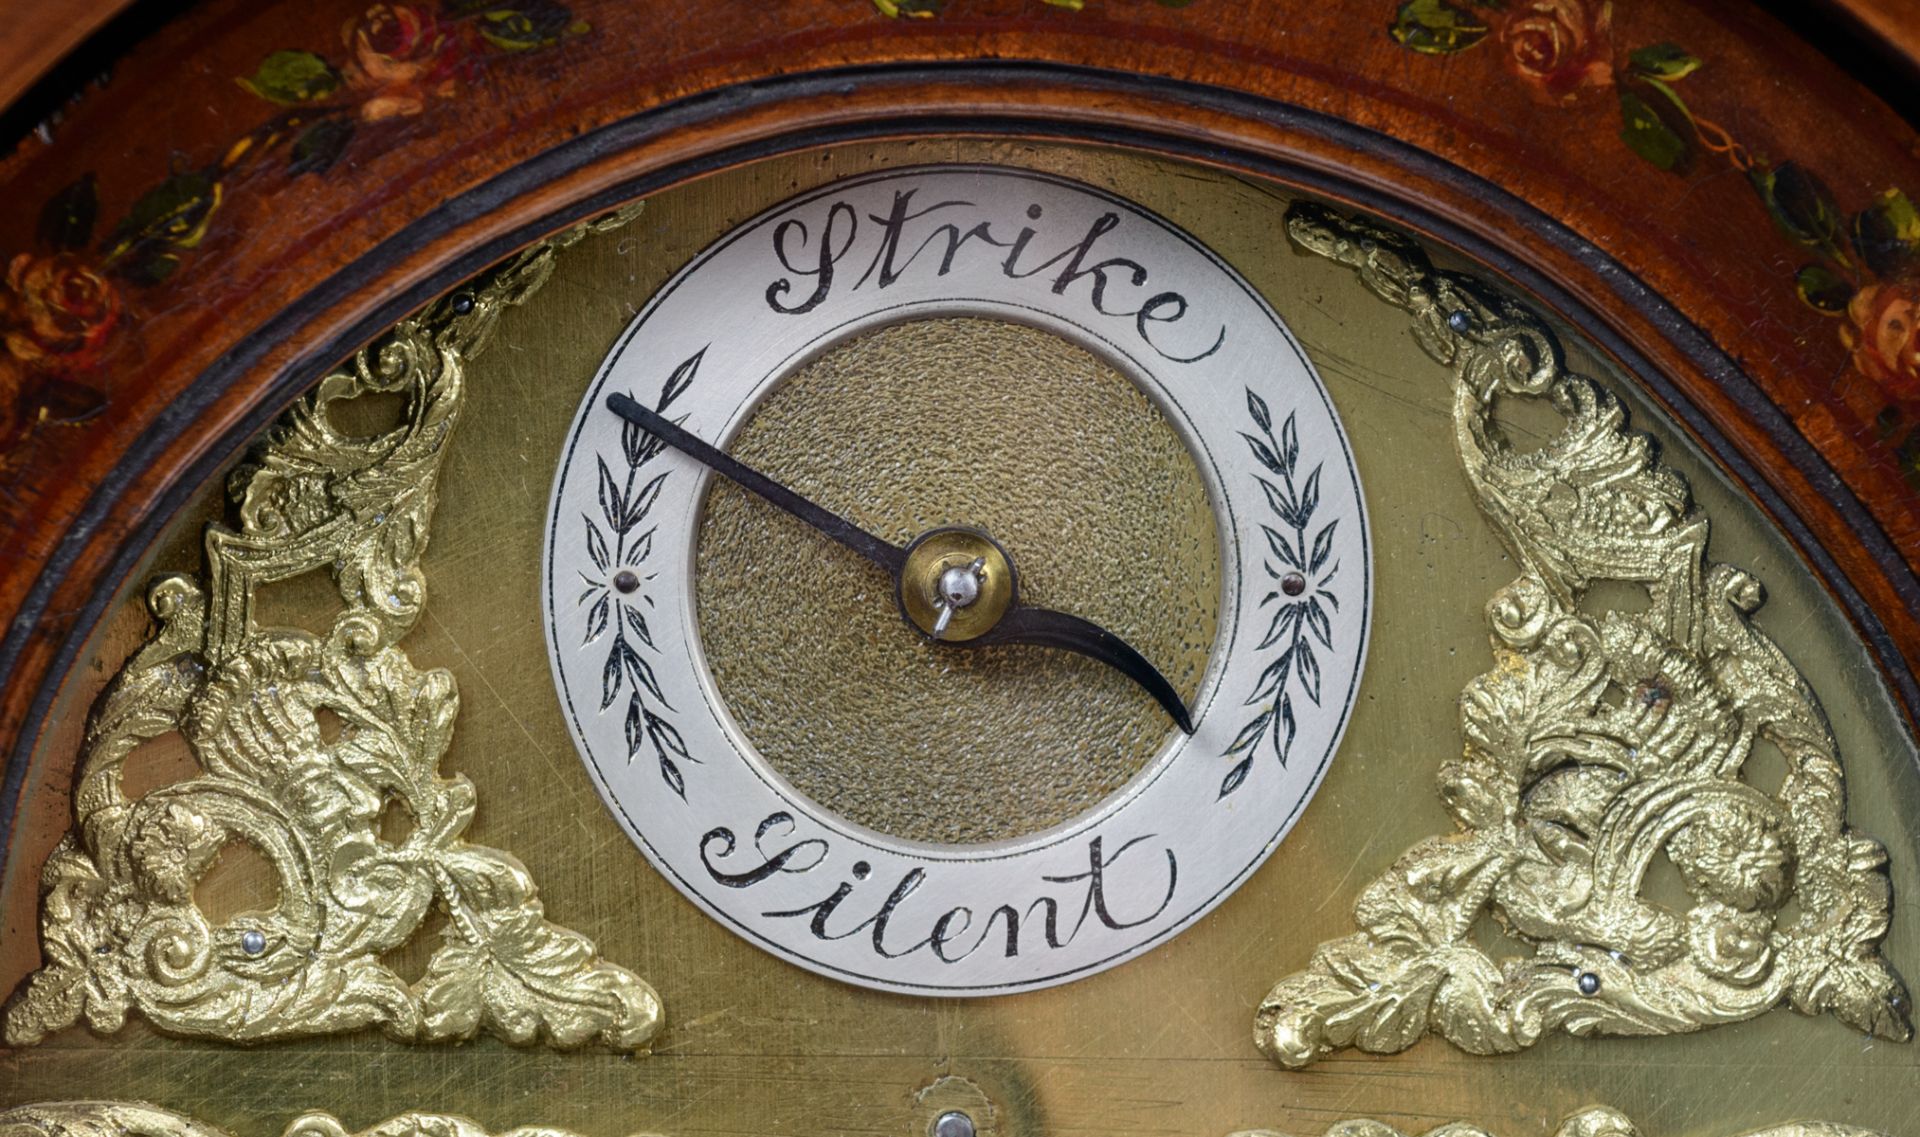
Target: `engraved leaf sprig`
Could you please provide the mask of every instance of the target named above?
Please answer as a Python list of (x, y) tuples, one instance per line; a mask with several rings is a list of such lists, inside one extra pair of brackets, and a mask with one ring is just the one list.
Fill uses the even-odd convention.
[(1269, 554), (1262, 567), (1273, 586), (1259, 601), (1260, 609), (1274, 609), (1256, 651), (1281, 648), (1261, 673), (1244, 705), (1262, 705), (1262, 712), (1245, 724), (1224, 754), (1241, 756), (1223, 779), (1218, 798), (1224, 798), (1242, 786), (1264, 741), (1284, 767), (1299, 729), (1292, 696), (1295, 688), (1318, 706), (1322, 683), (1321, 662), (1313, 644), (1329, 651), (1333, 648), (1331, 615), (1340, 605), (1332, 586), (1340, 568), (1332, 550), (1338, 517), (1316, 526), (1315, 519), (1321, 505), (1321, 464), (1299, 479), (1300, 449), (1295, 414), (1288, 414), (1275, 437), (1270, 407), (1249, 388), (1246, 405), (1258, 433), (1240, 432), (1258, 463), (1270, 476), (1257, 476), (1274, 522), (1260, 524)]
[[(669, 474), (651, 470), (665, 443), (630, 422), (622, 426), (620, 459), (626, 470), (617, 476), (604, 455), (599, 457), (596, 499), (600, 516), (582, 513), (586, 549), (597, 575), (580, 574), (585, 585), (577, 604), (585, 610), (583, 647), (611, 636), (602, 668), (602, 713), (611, 709), (624, 693), (627, 699), (624, 724), (628, 762), (651, 748), (666, 786), (685, 801), (685, 777), (676, 759), (695, 762), (678, 730), (653, 707), (671, 711), (647, 654), (658, 652), (646, 614), (655, 604), (645, 589), (658, 575), (645, 570), (653, 550), (655, 527), (647, 524)], [(664, 414), (692, 384), (704, 355), (704, 348), (679, 364), (666, 380), (654, 407)]]

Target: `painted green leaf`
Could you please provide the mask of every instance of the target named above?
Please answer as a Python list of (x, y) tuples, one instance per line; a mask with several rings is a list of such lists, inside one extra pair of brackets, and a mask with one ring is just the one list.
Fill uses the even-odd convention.
[(1791, 160), (1769, 167), (1755, 166), (1747, 175), (1779, 228), (1798, 244), (1826, 255), (1841, 265), (1851, 265), (1841, 242), (1843, 220), (1831, 194), (1819, 178)]
[(1853, 219), (1851, 230), (1854, 247), (1870, 271), (1881, 277), (1893, 276), (1920, 263), (1920, 211), (1902, 190), (1895, 188), (1888, 190), (1873, 204)]
[(1407, 0), (1399, 8), (1389, 31), (1394, 40), (1408, 49), (1425, 54), (1451, 54), (1471, 47), (1487, 35), (1489, 28), (1470, 11), (1442, 0)]
[(1815, 263), (1804, 266), (1795, 274), (1796, 288), (1801, 299), (1812, 308), (1825, 314), (1838, 314), (1845, 311), (1855, 292), (1853, 285), (1824, 265)]
[(179, 266), (176, 250), (196, 247), (204, 236), (209, 220), (221, 201), (221, 185), (210, 170), (178, 172), (139, 198), (105, 241), (107, 262), (123, 275), (139, 282), (153, 284), (165, 279)]
[(570, 35), (580, 34), (589, 29), (586, 24), (576, 24), (569, 9), (560, 4), (542, 3), (526, 3), (511, 7), (492, 8), (483, 12), (477, 25), (482, 37), (495, 47), (510, 51), (524, 51), (549, 46)]
[(1043, 0), (1043, 2), (1051, 6), (1059, 7), (1077, 11), (1084, 9), (1084, 0)]
[(218, 185), (208, 171), (189, 171), (174, 174), (137, 200), (116, 232), (123, 234), (134, 233), (165, 238), (174, 243), (190, 245), (197, 242), (198, 221), (212, 208), (218, 197)]
[(353, 136), (354, 126), (350, 120), (331, 118), (314, 123), (298, 136), (291, 147), (288, 170), (290, 174), (324, 173), (337, 161)]
[(97, 184), (94, 174), (88, 173), (52, 197), (43, 208), (38, 219), (37, 236), (43, 244), (60, 251), (72, 251), (83, 247), (90, 241), (98, 212)]
[(1672, 43), (1662, 43), (1634, 50), (1629, 56), (1629, 65), (1632, 70), (1648, 77), (1671, 81), (1680, 79), (1698, 69), (1703, 64), (1701, 60)]
[(121, 275), (137, 283), (151, 286), (160, 284), (169, 278), (179, 267), (180, 259), (178, 255), (162, 248), (142, 247), (133, 251), (118, 263), (117, 268)]
[(106, 396), (94, 387), (62, 379), (53, 378), (45, 381), (33, 395), (42, 418), (46, 421), (69, 424), (86, 421), (98, 415), (106, 406)]
[(944, 0), (873, 0), (876, 9), (890, 18), (928, 18), (937, 15), (944, 5)]
[(1633, 91), (1622, 90), (1619, 97), (1622, 120), (1621, 139), (1633, 152), (1662, 170), (1672, 171), (1688, 158), (1691, 149), (1686, 139), (1670, 127), (1655, 108)]
[(1909, 485), (1920, 490), (1920, 429), (1910, 431), (1896, 446), (1895, 451), (1904, 476)]
[(258, 96), (280, 105), (293, 105), (323, 98), (337, 89), (342, 81), (340, 75), (324, 58), (311, 52), (285, 50), (272, 53), (263, 60), (253, 76), (239, 80), (241, 85)]

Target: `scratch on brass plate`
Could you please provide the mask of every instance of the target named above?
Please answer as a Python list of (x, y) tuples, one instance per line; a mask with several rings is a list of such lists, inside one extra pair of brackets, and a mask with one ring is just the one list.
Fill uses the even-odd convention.
[[(419, 566), (437, 496), (437, 477), (464, 399), (465, 366), (485, 345), (503, 309), (526, 301), (550, 276), (556, 250), (628, 218), (629, 210), (537, 246), (392, 329), (297, 403), (233, 480), (241, 528), (207, 527), (205, 577), (162, 576), (148, 590), (157, 631), (108, 684), (87, 725), (74, 796), (75, 826), (49, 858), (42, 876), (42, 966), (9, 1002), (4, 1029), (9, 1045), (29, 1045), (83, 1017), (96, 1032), (118, 1031), (132, 1010), (170, 1033), (245, 1043), (377, 1026), (399, 1041), (463, 1040), (485, 1030), (512, 1042), (642, 1048), (662, 1020), (657, 994), (634, 974), (601, 960), (587, 938), (546, 921), (530, 874), (512, 855), (461, 840), (477, 805), (472, 784), (439, 771), (459, 703), (451, 673), (417, 669), (398, 645), (424, 611), (427, 584)], [(247, 844), (273, 866), (279, 902), (214, 923), (194, 902), (194, 887), (226, 846)], [(256, 625), (256, 589), (318, 569), (329, 573), (342, 605), (326, 633)], [(142, 744), (173, 731), (187, 742), (200, 775), (130, 798), (120, 781), (124, 763)], [(343, 431), (331, 414), (344, 401), (376, 391), (406, 396), (399, 425), (366, 438)], [(449, 917), (423, 977), (410, 985), (380, 959), (414, 937), (436, 903)], [(403, 836), (382, 836), (381, 816), (397, 804), (412, 824)], [(445, 1129), (409, 1114), (392, 1134)], [(175, 1117), (155, 1133), (201, 1132)]]
[[(1569, 1116), (1556, 1132), (1555, 1137), (1639, 1137), (1640, 1130), (1622, 1113), (1606, 1107), (1592, 1107)], [(1881, 1137), (1875, 1131), (1823, 1121), (1807, 1121), (1784, 1124), (1749, 1133), (1745, 1137)], [(1400, 1130), (1379, 1121), (1360, 1119), (1339, 1122), (1327, 1129), (1323, 1137), (1407, 1137)], [(1487, 1131), (1462, 1121), (1432, 1129), (1425, 1137), (1490, 1137)], [(1231, 1137), (1283, 1137), (1279, 1132), (1261, 1129), (1236, 1133)]]
[[(1757, 578), (1706, 557), (1709, 521), (1608, 390), (1563, 366), (1559, 340), (1536, 313), (1464, 275), (1436, 271), (1414, 243), (1386, 229), (1303, 203), (1288, 210), (1288, 234), (1298, 246), (1352, 268), (1370, 291), (1413, 315), (1412, 333), (1427, 354), (1452, 367), (1455, 446), (1476, 499), (1523, 569), (1487, 606), (1496, 666), (1469, 684), (1461, 699), (1464, 753), (1440, 765), (1440, 793), (1459, 831), (1419, 842), (1361, 893), (1354, 910), (1361, 933), (1320, 945), (1307, 968), (1274, 986), (1257, 1013), (1256, 1042), (1280, 1064), (1300, 1068), (1342, 1046), (1396, 1053), (1432, 1029), (1472, 1054), (1518, 1051), (1553, 1029), (1580, 1035), (1663, 1035), (1755, 1017), (1782, 1003), (1897, 1041), (1911, 1036), (1905, 986), (1879, 952), (1892, 901), (1883, 845), (1846, 826), (1844, 778), (1830, 726), (1811, 689), (1777, 645), (1748, 621), (1766, 596)], [(1516, 448), (1495, 419), (1496, 397), (1545, 401), (1565, 424), (1533, 450)], [(1475, 944), (1472, 927), (1485, 914), (1534, 952), (1498, 962)], [(1779, 748), (1789, 773), (1771, 795), (1742, 777), (1757, 744)], [(1591, 611), (1597, 581), (1641, 586), (1652, 602), (1644, 611)], [(1687, 900), (1663, 905), (1643, 886), (1662, 857), (1677, 869)]]

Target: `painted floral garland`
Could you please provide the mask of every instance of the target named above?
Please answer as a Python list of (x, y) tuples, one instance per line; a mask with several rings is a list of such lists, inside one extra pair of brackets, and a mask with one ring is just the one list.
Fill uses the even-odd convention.
[(104, 410), (108, 398), (99, 381), (107, 357), (137, 335), (137, 296), (168, 281), (187, 254), (200, 247), (232, 184), (271, 155), (282, 155), (288, 176), (325, 174), (361, 138), (383, 122), (419, 115), (477, 81), (485, 54), (535, 52), (591, 31), (563, 5), (545, 0), (520, 0), (499, 4), (477, 0), (440, 0), (436, 5), (375, 3), (341, 30), (341, 53), (332, 58), (307, 50), (281, 50), (269, 54), (239, 85), (281, 110), (234, 142), (212, 163), (191, 166), (178, 157), (170, 175), (141, 195), (96, 243), (100, 204), (98, 178), (89, 172), (50, 198), (40, 213), (35, 248), (0, 260), (0, 479), (17, 469), (28, 438), (45, 425), (81, 423)]
[(1812, 309), (1840, 320), (1838, 335), (1850, 354), (1850, 369), (1873, 385), (1881, 401), (1874, 425), (1895, 450), (1907, 481), (1920, 488), (1920, 210), (1902, 187), (1887, 187), (1871, 200), (1846, 208), (1815, 171), (1792, 158), (1776, 159), (1737, 140), (1725, 127), (1697, 113), (1681, 93), (1685, 79), (1709, 64), (1676, 44), (1663, 42), (1632, 49), (1619, 61), (1609, 0), (1407, 0), (1396, 11), (1388, 33), (1405, 48), (1425, 55), (1452, 55), (1492, 42), (1503, 68), (1543, 104), (1567, 107), (1611, 91), (1621, 118), (1617, 137), (1633, 153), (1664, 172), (1685, 176), (1707, 161), (1723, 161), (1742, 175), (1781, 234), (1811, 258), (1793, 274), (1797, 294)]

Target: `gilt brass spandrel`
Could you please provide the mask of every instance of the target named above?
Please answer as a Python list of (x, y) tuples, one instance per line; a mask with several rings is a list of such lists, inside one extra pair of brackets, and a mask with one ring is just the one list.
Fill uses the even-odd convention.
[[(1592, 1107), (1567, 1118), (1554, 1133), (1554, 1137), (1641, 1137), (1641, 1129), (1619, 1111), (1604, 1107)], [(1743, 1137), (1879, 1137), (1873, 1131), (1821, 1121), (1794, 1121), (1749, 1133)], [(1360, 1119), (1340, 1122), (1328, 1128), (1322, 1137), (1408, 1137), (1398, 1128), (1375, 1120)], [(1489, 1132), (1463, 1120), (1428, 1132), (1424, 1137), (1494, 1137)], [(1232, 1137), (1284, 1137), (1280, 1133), (1270, 1130), (1246, 1130)]]
[[(0, 1137), (229, 1137), (221, 1131), (176, 1112), (141, 1103), (110, 1101), (41, 1102), (0, 1112)], [(490, 1137), (488, 1130), (465, 1117), (409, 1111), (353, 1134), (336, 1118), (321, 1110), (298, 1115), (285, 1129), (281, 1137)], [(915, 1096), (918, 1103), (937, 1109), (949, 1107), (967, 1118), (970, 1127), (984, 1137), (998, 1137), (994, 1106), (958, 1078), (940, 1079)], [(1565, 1119), (1553, 1137), (1640, 1137), (1640, 1130), (1623, 1113), (1606, 1107), (1589, 1107)], [(1884, 1137), (1872, 1131), (1823, 1121), (1796, 1121), (1749, 1133), (1742, 1137)], [(1371, 1118), (1340, 1121), (1327, 1129), (1323, 1137), (1407, 1137), (1400, 1130)], [(1425, 1137), (1493, 1137), (1486, 1131), (1463, 1120), (1434, 1129)], [(539, 1125), (525, 1125), (500, 1133), (496, 1137), (578, 1137), (568, 1131)], [(1274, 1130), (1244, 1130), (1231, 1137), (1284, 1137)]]
[[(0, 1135), (7, 1137), (229, 1137), (222, 1131), (182, 1114), (143, 1103), (112, 1101), (41, 1102), (0, 1112)], [(298, 1115), (284, 1129), (280, 1137), (577, 1137), (563, 1130), (537, 1125), (523, 1126), (495, 1134), (464, 1117), (418, 1112), (403, 1113), (353, 1134), (332, 1115), (317, 1111)]]
[[(156, 630), (111, 680), (90, 714), (73, 796), (75, 827), (42, 868), (41, 964), (6, 1004), (5, 1040), (24, 1048), (79, 1022), (111, 1034), (135, 1013), (170, 1033), (242, 1043), (377, 1027), (400, 1041), (449, 1041), (488, 1031), (514, 1042), (640, 1048), (659, 1026), (658, 996), (633, 974), (599, 959), (588, 939), (544, 920), (533, 882), (511, 855), (460, 840), (475, 808), (471, 784), (438, 771), (458, 710), (452, 673), (417, 669), (399, 644), (423, 613), (428, 584), (418, 562), (428, 545), (440, 471), (465, 399), (465, 367), (485, 346), (503, 309), (527, 301), (549, 277), (555, 252), (622, 216), (531, 249), (391, 330), (288, 411), (232, 476), (239, 526), (207, 525), (205, 574), (159, 576), (146, 594)], [(194, 894), (211, 867), (239, 844), (275, 884), (254, 907), (214, 920)], [(267, 584), (324, 571), (336, 591), (315, 631), (270, 624), (255, 599)], [(198, 771), (142, 793), (127, 775), (127, 758), (166, 735), (182, 739)], [(446, 916), (440, 944), (411, 984), (380, 959), (416, 937), (432, 905)], [(398, 424), (358, 434), (335, 410), (378, 394), (399, 395)], [(397, 809), (403, 832), (383, 823)]]
[[(1356, 1114), (1380, 1117), (1410, 1134), (1463, 1118), (1499, 1137), (1528, 1137), (1601, 1100), (1666, 1136), (1725, 1137), (1812, 1115), (1893, 1134), (1913, 1131), (1915, 1048), (1868, 1040), (1833, 1020), (1778, 1013), (1697, 1036), (1600, 1043), (1560, 1036), (1498, 1060), (1466, 1056), (1437, 1038), (1394, 1056), (1334, 1055), (1303, 1074), (1277, 1070), (1252, 1047), (1247, 1022), (1273, 979), (1324, 940), (1350, 933), (1353, 896), (1409, 845), (1450, 825), (1432, 785), (1436, 763), (1459, 750), (1457, 695), (1486, 665), (1485, 599), (1517, 572), (1465, 489), (1452, 448), (1445, 373), (1406, 334), (1404, 317), (1367, 293), (1345, 268), (1291, 251), (1279, 223), (1288, 195), (1209, 172), (1108, 152), (987, 141), (853, 147), (755, 165), (652, 199), (631, 229), (574, 248), (533, 306), (510, 312), (471, 381), (502, 396), (471, 401), (445, 473), (433, 541), (423, 563), (435, 591), (407, 646), (418, 667), (448, 667), (460, 678), (461, 718), (442, 768), (471, 778), (483, 803), (466, 838), (515, 852), (539, 881), (548, 913), (654, 981), (674, 1012), (647, 1060), (515, 1049), (485, 1038), (457, 1048), (405, 1048), (366, 1033), (238, 1050), (158, 1037), (138, 1022), (108, 1041), (69, 1031), (31, 1050), (0, 1054), (0, 1103), (113, 1095), (169, 1103), (240, 1137), (298, 1108), (327, 1107), (355, 1130), (412, 1109), (467, 1115), (495, 1129), (538, 1122), (597, 1137), (648, 1129), (674, 1133), (925, 1132), (913, 1095), (945, 1074), (967, 1079), (999, 1106), (1002, 1134), (1224, 1133), (1259, 1126), (1312, 1135)], [(567, 742), (542, 661), (535, 596), (540, 524), (555, 453), (581, 386), (646, 295), (719, 232), (803, 187), (887, 164), (996, 160), (1044, 168), (1115, 189), (1167, 215), (1227, 258), (1273, 301), (1324, 375), (1353, 437), (1377, 538), (1379, 617), (1360, 704), (1338, 761), (1294, 834), (1240, 892), (1185, 935), (1119, 970), (1059, 990), (963, 1005), (850, 990), (766, 958), (702, 916), (648, 869), (601, 805)], [(1771, 596), (1755, 620), (1788, 649), (1823, 701), (1849, 768), (1849, 823), (1888, 842), (1896, 895), (1918, 896), (1920, 791), (1896, 717), (1842, 616), (1756, 509), (1634, 393), (1632, 382), (1570, 340), (1570, 365), (1618, 390), (1714, 519), (1713, 554), (1765, 579)], [(1882, 950), (1909, 977), (1920, 973), (1913, 922), (1899, 910)], [(23, 890), (32, 899), (32, 872), (9, 874), (5, 958), (15, 958)], [(198, 539), (187, 529), (161, 567), (192, 568)], [(57, 783), (28, 803), (65, 828)], [(126, 630), (96, 652), (107, 674), (125, 658)], [(56, 718), (83, 712), (92, 692), (77, 691)]]
[[(1845, 773), (1822, 706), (1785, 653), (1750, 621), (1767, 597), (1759, 578), (1708, 555), (1710, 520), (1606, 388), (1564, 367), (1558, 339), (1536, 314), (1465, 275), (1436, 272), (1413, 242), (1370, 222), (1298, 202), (1287, 213), (1288, 232), (1303, 249), (1352, 268), (1370, 291), (1409, 313), (1417, 342), (1452, 371), (1455, 444), (1480, 508), (1506, 541), (1520, 574), (1488, 603), (1496, 667), (1469, 684), (1461, 698), (1464, 755), (1441, 764), (1438, 779), (1455, 831), (1414, 845), (1354, 903), (1362, 933), (1321, 944), (1307, 969), (1280, 982), (1261, 1004), (1255, 1036), (1274, 1061), (1297, 1069), (1347, 1045), (1382, 1054), (1407, 1048), (1430, 1029), (1471, 1053), (1512, 1053), (1557, 1030), (1583, 1035), (1673, 1035), (1754, 1017), (1784, 1003), (1807, 1014), (1831, 1013), (1862, 1032), (1903, 1043), (1912, 1035), (1908, 989), (1878, 951), (1892, 919), (1886, 847), (1847, 825)], [(1543, 400), (1566, 420), (1536, 448), (1517, 446), (1495, 414), (1510, 401)], [(1743, 776), (1756, 749), (1771, 746), (1787, 761), (1786, 779), (1770, 794)], [(1473, 924), (1488, 916), (1533, 951), (1495, 957), (1472, 938)], [(1651, 875), (1662, 858), (1678, 870), (1686, 900), (1652, 896)], [(1643, 587), (1645, 603), (1594, 604), (1601, 581)]]

